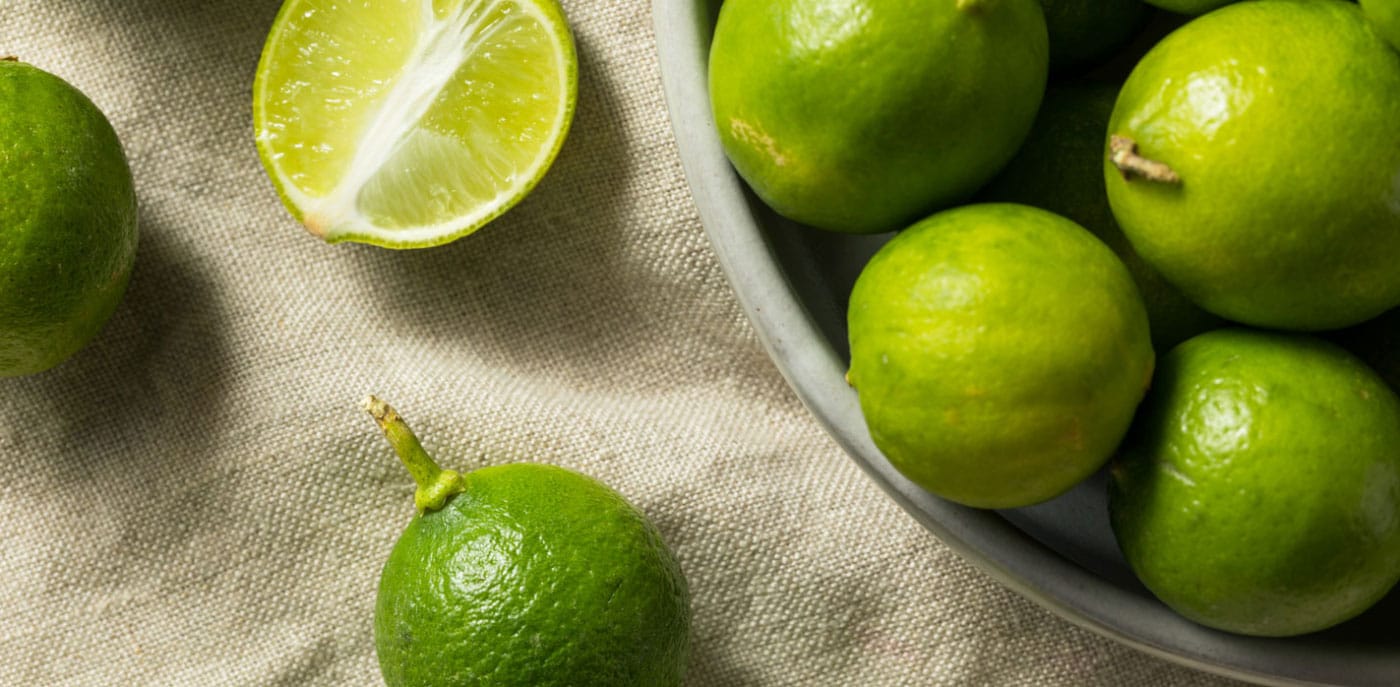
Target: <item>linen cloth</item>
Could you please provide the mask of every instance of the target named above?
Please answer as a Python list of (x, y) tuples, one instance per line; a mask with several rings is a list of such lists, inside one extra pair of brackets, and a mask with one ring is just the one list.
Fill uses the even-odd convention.
[(442, 463), (461, 469), (510, 461), (541, 461), (577, 468), (616, 487), (652, 517), (679, 558), (692, 587), (695, 620), (688, 685), (1213, 685), (1227, 682), (1168, 664), (1073, 627), (997, 585), (947, 549), (884, 496), (808, 415), (764, 354), (713, 257), (687, 191), (664, 106), (649, 7), (645, 0), (566, 0), (580, 51), (580, 94), (574, 128), (553, 169), (527, 200), (478, 234), (444, 247), (415, 252), (325, 245), (302, 231), (281, 206), (259, 163), (251, 132), (251, 88), (260, 49), (281, 0), (0, 0), (0, 50), (67, 78), (109, 115), (130, 157), (141, 206), (141, 244), (125, 302), (97, 340), (72, 360), (42, 375), (0, 383), (0, 685), (379, 685), (370, 622), (379, 567), (412, 513), (412, 483), (358, 402), (372, 391), (398, 407)]

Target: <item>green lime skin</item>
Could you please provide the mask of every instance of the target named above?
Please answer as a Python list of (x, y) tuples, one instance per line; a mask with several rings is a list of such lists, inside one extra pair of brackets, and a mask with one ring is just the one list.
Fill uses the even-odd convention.
[(1186, 339), (1221, 325), (1221, 319), (1202, 311), (1138, 256), (1111, 214), (1102, 173), (1102, 142), (1119, 88), (1111, 83), (1081, 82), (1051, 85), (1026, 143), (1004, 170), (977, 194), (983, 202), (1007, 202), (1024, 204), (1054, 212), (1084, 227), (1109, 246), (1127, 266), (1136, 283), (1147, 310), (1154, 349), (1162, 353)]
[(1049, 36), (1049, 69), (1054, 76), (1061, 76), (1086, 69), (1100, 62), (1128, 43), (1146, 24), (1151, 15), (1151, 7), (1140, 0), (1041, 0)]
[(1046, 85), (1049, 41), (1039, 0), (726, 0), (719, 14), (709, 58), (709, 88), (714, 118), (723, 147), (736, 170), (762, 200), (783, 216), (815, 227), (849, 233), (875, 233), (896, 230), (931, 211), (966, 199), (1008, 161), (1028, 132)]
[(1308, 335), (1224, 328), (1185, 342), (1164, 357), (1150, 393), (1111, 473), (1109, 506), (1112, 526), (1126, 559), (1143, 583), (1167, 605), (1192, 621), (1231, 632), (1261, 636), (1289, 636), (1321, 630), (1356, 616), (1384, 596), (1400, 577), (1400, 399), (1369, 367), (1339, 347)]
[(1201, 15), (1239, 0), (1144, 0), (1149, 4), (1174, 13), (1185, 15)]
[(381, 573), (375, 617), (376, 646), (382, 673), (388, 687), (598, 687), (620, 685), (672, 686), (681, 684), (688, 655), (690, 609), (687, 584), (677, 563), (645, 516), (607, 486), (576, 472), (546, 465), (513, 464), (480, 469), (463, 476), (463, 489), (441, 508), (415, 518), (396, 543)]
[(7, 180), (0, 188), (0, 378), (42, 372), (69, 358), (93, 339), (120, 303), (134, 265), (137, 243), (137, 203), (131, 174), (116, 133), (102, 112), (83, 94), (59, 77), (18, 61), (0, 59), (0, 178)]
[[(1339, 0), (1259, 0), (1230, 6), (1191, 21), (1161, 41), (1138, 63), (1121, 91), (1111, 119), (1104, 172), (1112, 211), (1138, 253), (1199, 306), (1228, 319), (1260, 327), (1308, 331), (1339, 328), (1364, 321), (1400, 303), (1400, 151), (1400, 53), (1390, 49), (1366, 23), (1357, 5)], [(1136, 144), (1138, 158), (1167, 166), (1180, 179), (1176, 183), (1119, 168), (1113, 146), (1114, 136)]]
[(1391, 44), (1395, 49), (1400, 50), (1400, 0), (1360, 0), (1360, 6), (1376, 32)]
[(980, 204), (939, 213), (900, 233), (874, 256), (858, 278), (851, 295), (848, 314), (851, 360), (848, 380), (855, 388), (873, 441), (901, 474), (934, 494), (965, 505), (984, 508), (1009, 508), (1035, 504), (1061, 494), (1102, 466), (1116, 449), (1148, 385), (1154, 362), (1145, 309), (1126, 268), (1107, 246), (1071, 221), (1039, 209), (1013, 204)]

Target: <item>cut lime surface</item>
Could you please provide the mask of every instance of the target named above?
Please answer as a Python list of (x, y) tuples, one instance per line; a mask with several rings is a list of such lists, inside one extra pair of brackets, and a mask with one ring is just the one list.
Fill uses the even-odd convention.
[(571, 122), (577, 93), (577, 62), (573, 40), (561, 8), (551, 0), (287, 0), (265, 44), (254, 87), (254, 124), (261, 159), (288, 208), (312, 233), (330, 242), (357, 241), (395, 249), (440, 245), (469, 234), (519, 202), (539, 181), (557, 154)]

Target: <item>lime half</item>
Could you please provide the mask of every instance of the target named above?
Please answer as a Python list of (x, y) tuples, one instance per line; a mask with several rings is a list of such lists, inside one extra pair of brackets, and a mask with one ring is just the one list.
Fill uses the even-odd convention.
[(415, 248), (442, 244), (469, 234), (520, 201), (539, 181), (557, 154), (571, 122), (577, 93), (577, 61), (573, 39), (561, 8), (551, 0), (287, 0), (277, 18), (264, 48), (254, 87), (254, 125), (261, 159), (287, 207), (312, 233), (330, 242), (357, 241), (392, 248)]

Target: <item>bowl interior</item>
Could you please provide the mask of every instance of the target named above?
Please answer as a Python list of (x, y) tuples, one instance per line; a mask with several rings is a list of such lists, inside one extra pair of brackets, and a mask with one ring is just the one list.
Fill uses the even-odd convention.
[[(772, 358), (809, 409), (867, 473), (903, 507), (949, 545), (997, 579), (1072, 622), (1170, 660), (1225, 675), (1266, 684), (1400, 685), (1400, 625), (1391, 621), (1400, 611), (1400, 593), (1393, 594), (1362, 616), (1326, 632), (1286, 639), (1250, 638), (1214, 631), (1184, 620), (1155, 600), (1133, 577), (1114, 542), (1107, 518), (1104, 477), (1101, 473), (1058, 499), (1030, 508), (1002, 511), (974, 510), (935, 498), (898, 475), (870, 441), (853, 391), (843, 382), (847, 358), (845, 311), (850, 288), (867, 260), (889, 236), (848, 236), (804, 227), (776, 215), (749, 191), (725, 160), (710, 112), (706, 86), (708, 46), (721, 0), (654, 0), (654, 18), (668, 105), (691, 191), (717, 255)], [(1176, 25), (1158, 22), (1143, 39), (1150, 42)]]

